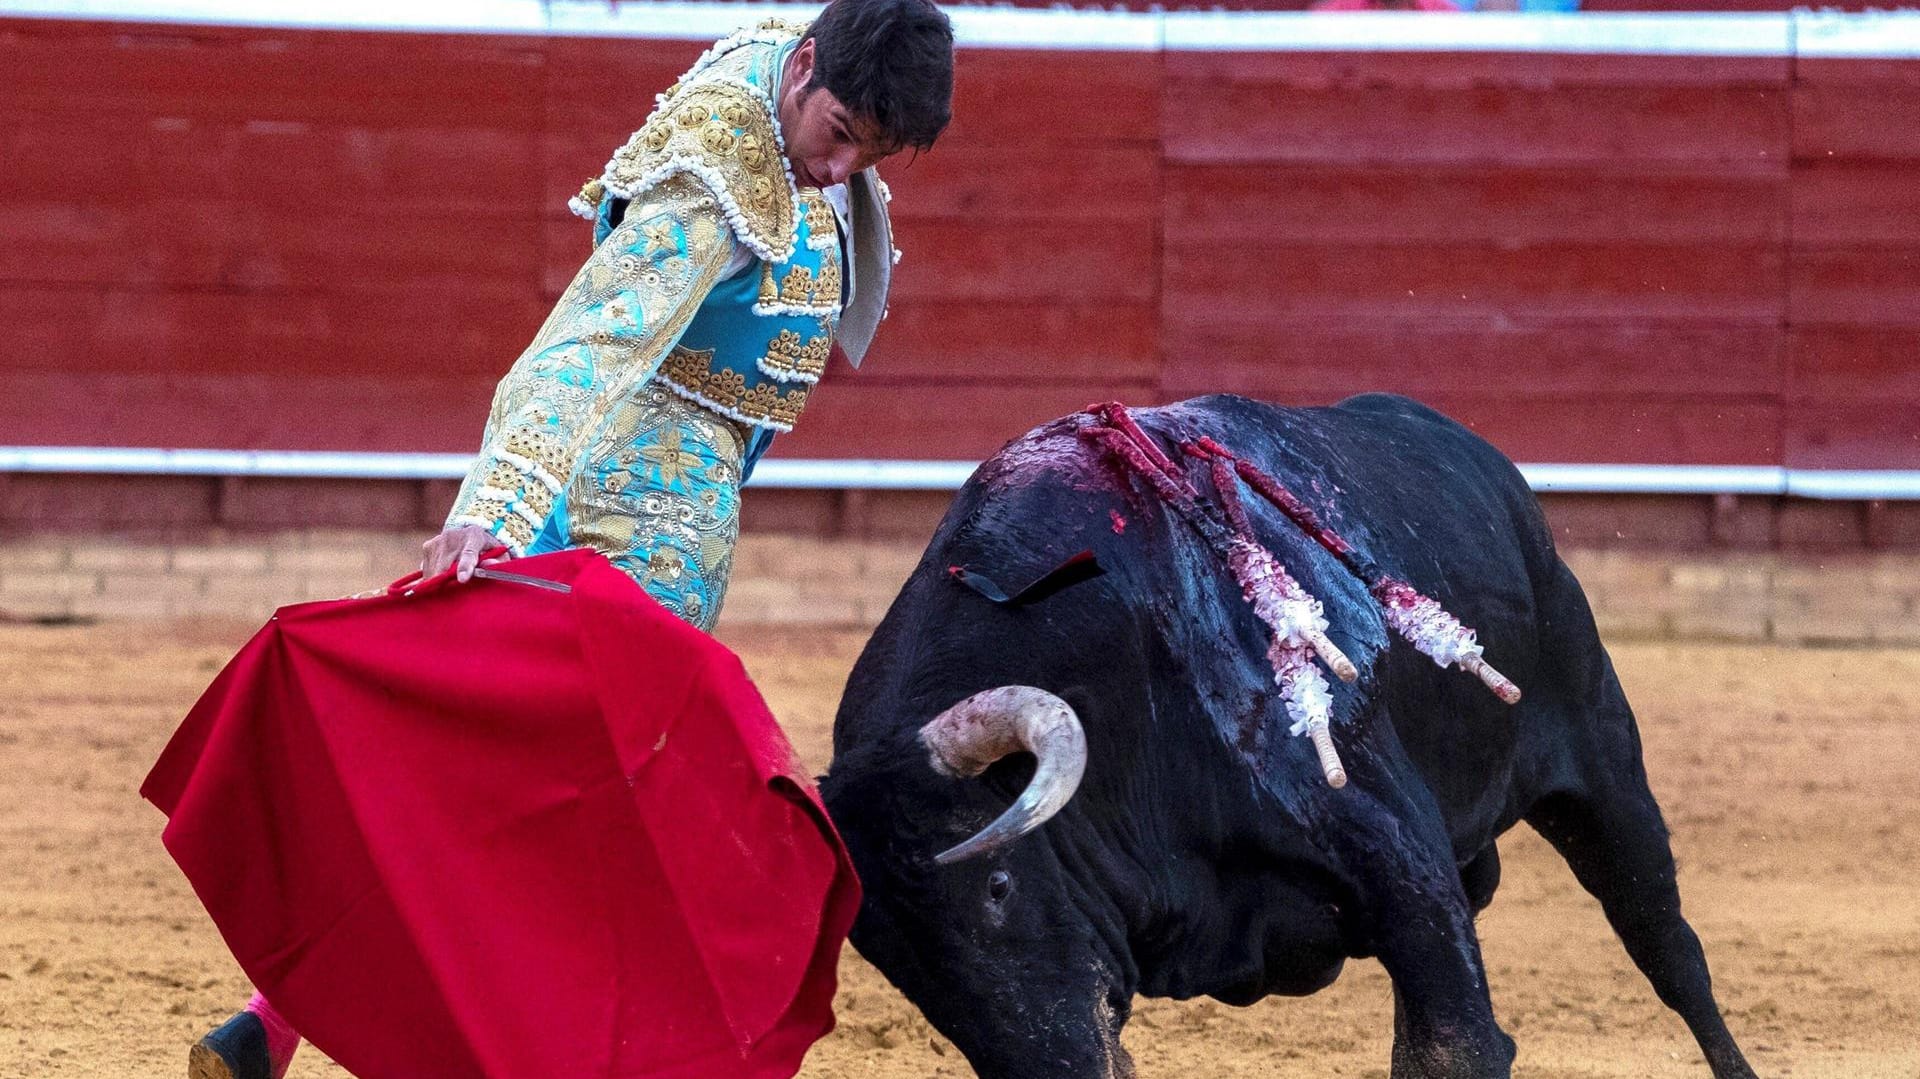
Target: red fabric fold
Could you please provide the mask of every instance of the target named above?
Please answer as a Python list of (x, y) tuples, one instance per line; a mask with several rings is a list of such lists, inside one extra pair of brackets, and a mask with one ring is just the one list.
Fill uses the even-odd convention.
[(596, 554), (570, 551), (514, 561), (513, 571), (570, 583), (569, 595), (507, 582), (424, 580), (390, 595), (285, 607), (240, 652), (189, 714), (141, 790), (170, 817), (163, 838), (251, 979), (310, 1040), (362, 1079), (559, 1074), (633, 1077), (792, 1076), (809, 1044), (831, 1029), (835, 963), (859, 902), (852, 865), (792, 750), (735, 655), (673, 617)]

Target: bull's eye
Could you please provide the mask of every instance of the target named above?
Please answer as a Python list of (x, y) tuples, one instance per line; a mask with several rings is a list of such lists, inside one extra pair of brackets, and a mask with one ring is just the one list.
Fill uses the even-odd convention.
[(988, 885), (989, 895), (992, 900), (997, 902), (1005, 899), (1012, 889), (1012, 881), (1009, 873), (1004, 870), (996, 870), (989, 876)]

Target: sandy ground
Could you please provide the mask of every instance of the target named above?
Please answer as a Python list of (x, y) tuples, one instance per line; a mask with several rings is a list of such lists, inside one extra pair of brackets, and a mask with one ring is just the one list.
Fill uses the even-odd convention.
[[(1635, 644), (1614, 651), (1641, 720), (1650, 768), (1675, 836), (1687, 909), (1705, 943), (1731, 1024), (1761, 1076), (1913, 1079), (1920, 1068), (1920, 651), (1824, 651), (1732, 646)], [(157, 840), (161, 817), (133, 793), (174, 724), (251, 627), (192, 624), (162, 628), (0, 626), (0, 1078), (181, 1076), (188, 1042), (245, 998), (248, 988)], [(1679, 1021), (1660, 1006), (1564, 866), (1524, 827), (1504, 840), (1505, 885), (1480, 924), (1500, 1020), (1519, 1042), (1518, 1075), (1540, 1077), (1703, 1077), (1708, 1073)], [(1359, 964), (1323, 994), (1236, 1009), (1209, 1002), (1143, 1002), (1126, 1038), (1144, 1077), (1386, 1075), (1390, 1018), (1388, 984), (1376, 964)], [(850, 952), (844, 963), (839, 1030), (818, 1047), (803, 1075), (814, 1078), (968, 1076), (966, 1065), (873, 970)], [(825, 765), (831, 712), (862, 635), (848, 632), (754, 630), (724, 634), (743, 654), (810, 764)], [(307, 1049), (293, 1067), (299, 1078), (346, 1075)]]

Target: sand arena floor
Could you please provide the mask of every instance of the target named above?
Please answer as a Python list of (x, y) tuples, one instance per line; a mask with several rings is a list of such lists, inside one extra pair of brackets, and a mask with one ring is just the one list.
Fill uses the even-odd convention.
[[(1824, 651), (1732, 646), (1631, 644), (1614, 653), (1640, 717), (1653, 781), (1674, 832), (1687, 908), (1713, 962), (1720, 1001), (1762, 1077), (1914, 1079), (1920, 1065), (1920, 651)], [(162, 627), (0, 627), (0, 1034), (0, 1078), (181, 1076), (188, 1042), (243, 1000), (249, 989), (157, 840), (161, 819), (134, 791), (177, 719), (252, 628), (228, 623)], [(1516, 1075), (1538, 1077), (1703, 1077), (1708, 1074), (1682, 1024), (1659, 1004), (1563, 864), (1523, 826), (1503, 841), (1506, 883), (1480, 924), (1499, 1019), (1520, 1043)], [(1210, 1002), (1143, 1002), (1126, 1038), (1145, 1078), (1386, 1076), (1391, 1000), (1378, 965), (1359, 962), (1328, 992), (1239, 1010)], [(847, 953), (837, 1031), (809, 1058), (808, 1079), (891, 1079), (970, 1075), (963, 1061), (864, 961)], [(836, 695), (864, 636), (858, 632), (754, 629), (722, 634), (743, 654), (809, 764), (824, 766)], [(346, 1075), (307, 1049), (293, 1067), (299, 1078)]]

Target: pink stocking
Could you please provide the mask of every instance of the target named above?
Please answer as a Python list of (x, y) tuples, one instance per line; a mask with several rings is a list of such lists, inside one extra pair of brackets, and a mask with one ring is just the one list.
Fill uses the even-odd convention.
[(265, 1030), (273, 1079), (283, 1079), (293, 1056), (300, 1043), (300, 1036), (287, 1020), (280, 1015), (263, 995), (256, 992), (244, 1009), (259, 1017)]

